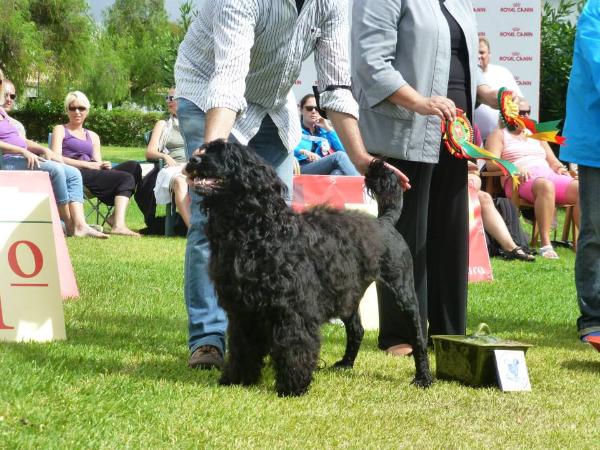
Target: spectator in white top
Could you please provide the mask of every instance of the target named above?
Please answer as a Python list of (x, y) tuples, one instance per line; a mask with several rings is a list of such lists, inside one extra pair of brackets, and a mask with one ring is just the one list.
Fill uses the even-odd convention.
[[(252, 147), (274, 167), (283, 181), (291, 189), (293, 164), (293, 151), (301, 137), (300, 123), (292, 88), (300, 73), (302, 61), (314, 52), (321, 106), (325, 109), (355, 167), (364, 174), (372, 158), (366, 151), (357, 125), (358, 107), (350, 90), (348, 43), (348, 2), (344, 0), (286, 0), (214, 0), (199, 3), (197, 15), (179, 49), (175, 70), (178, 102), (177, 112), (188, 158), (203, 143), (219, 139), (233, 139)], [(224, 311), (217, 305), (215, 294), (207, 273), (209, 250), (203, 229), (206, 219), (198, 207), (193, 206), (187, 241), (185, 265), (185, 297), (188, 315), (190, 360), (191, 368), (222, 368), (227, 321)], [(395, 169), (404, 186), (408, 187), (408, 179)], [(199, 203), (198, 194), (191, 192), (192, 203)]]
[[(479, 40), (479, 65), (483, 72), (487, 83), (491, 88), (496, 90), (502, 87), (506, 87), (519, 97), (523, 97), (521, 90), (512, 73), (505, 67), (489, 63), (490, 59), (490, 43), (486, 37), (480, 35)], [(498, 125), (499, 114), (497, 110), (490, 107), (484, 104), (482, 104), (475, 109), (474, 116), (474, 122), (479, 127), (482, 139), (484, 143), (488, 136)]]

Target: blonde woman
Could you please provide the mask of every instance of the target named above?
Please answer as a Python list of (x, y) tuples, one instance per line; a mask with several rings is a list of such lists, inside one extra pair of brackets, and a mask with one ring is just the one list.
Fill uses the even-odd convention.
[(68, 117), (68, 123), (61, 125), (56, 125), (53, 130), (51, 147), (53, 151), (62, 156), (65, 163), (79, 169), (81, 173), (84, 186), (101, 201), (108, 205), (114, 205), (114, 211), (107, 221), (111, 228), (111, 234), (139, 237), (139, 233), (130, 230), (126, 224), (125, 217), (129, 201), (141, 179), (141, 168), (138, 162), (128, 161), (113, 167), (110, 161), (102, 160), (100, 140), (97, 134), (84, 128), (84, 124), (90, 109), (90, 102), (83, 92), (74, 91), (68, 93), (63, 104)]

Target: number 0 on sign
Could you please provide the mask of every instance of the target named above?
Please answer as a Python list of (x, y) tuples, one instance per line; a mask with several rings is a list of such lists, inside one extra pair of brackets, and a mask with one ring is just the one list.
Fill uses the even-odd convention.
[(17, 193), (0, 197), (0, 340), (9, 341), (48, 341), (66, 338), (53, 231), (50, 213), (50, 201), (47, 194)]

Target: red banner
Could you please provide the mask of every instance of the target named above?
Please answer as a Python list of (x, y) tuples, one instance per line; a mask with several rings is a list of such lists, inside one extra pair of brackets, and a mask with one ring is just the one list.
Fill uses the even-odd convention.
[(469, 252), (469, 282), (486, 281), (491, 281), (493, 278), (483, 225), (480, 204), (478, 198), (477, 191), (474, 187), (471, 180), (469, 180)]
[[(364, 205), (364, 209), (376, 215), (376, 208), (373, 200), (365, 194), (364, 178), (359, 176), (297, 175), (294, 179), (292, 207), (298, 212), (307, 207), (325, 203), (338, 208), (360, 208), (360, 205)], [(477, 193), (469, 183), (469, 282), (488, 281), (493, 279), (491, 267), (484, 233), (480, 206)]]
[(337, 208), (343, 208), (350, 204), (367, 204), (367, 198), (364, 185), (364, 178), (361, 176), (341, 176), (319, 175), (295, 175), (293, 181), (293, 193), (292, 206), (296, 211), (319, 204), (328, 204)]

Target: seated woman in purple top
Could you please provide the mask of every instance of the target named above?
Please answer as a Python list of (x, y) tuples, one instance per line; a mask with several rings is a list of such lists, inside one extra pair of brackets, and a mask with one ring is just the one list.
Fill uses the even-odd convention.
[(55, 126), (52, 135), (52, 150), (63, 157), (64, 162), (79, 169), (83, 179), (84, 186), (101, 201), (108, 205), (114, 205), (114, 212), (106, 221), (111, 227), (111, 233), (129, 236), (139, 236), (139, 234), (129, 229), (125, 221), (126, 210), (130, 199), (142, 178), (140, 164), (134, 161), (128, 161), (113, 167), (109, 161), (102, 161), (99, 136), (95, 133), (83, 128), (91, 104), (84, 93), (77, 91), (67, 93), (64, 104), (69, 120), (68, 124)]
[(26, 138), (23, 131), (20, 132), (12, 118), (6, 113), (12, 109), (16, 95), (13, 83), (8, 80), (3, 80), (0, 89), (0, 139), (0, 158), (2, 158), (2, 167), (7, 170), (41, 170), (47, 172), (49, 175), (60, 218), (65, 223), (65, 231), (68, 236), (84, 237), (107, 238), (108, 236), (90, 227), (85, 220), (83, 204), (83, 187), (81, 175), (77, 170), (62, 163), (62, 158), (50, 150)]

